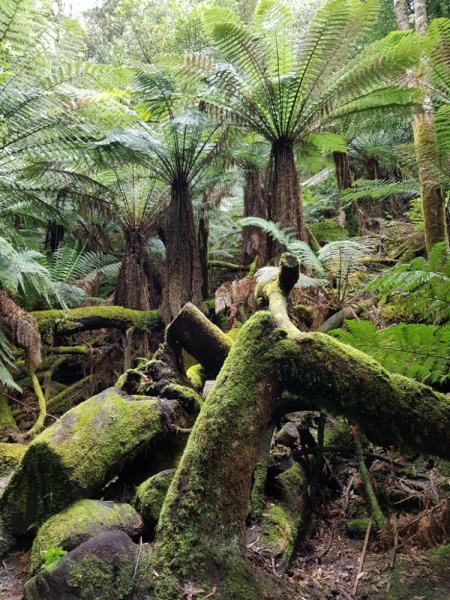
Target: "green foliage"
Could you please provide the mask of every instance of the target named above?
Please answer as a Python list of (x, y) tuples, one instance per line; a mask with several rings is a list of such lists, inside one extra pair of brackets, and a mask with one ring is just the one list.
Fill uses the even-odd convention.
[(44, 560), (44, 567), (48, 567), (55, 562), (62, 556), (68, 553), (60, 546), (49, 549), (50, 550), (42, 551), (42, 556)]
[(433, 85), (432, 91), (436, 99), (438, 107), (436, 114), (436, 121), (439, 145), (445, 156), (450, 154), (450, 18), (441, 18), (433, 21), (429, 28), (428, 37), (432, 45), (432, 49), (429, 55), (429, 62), (432, 71)]
[(376, 359), (383, 367), (392, 372), (401, 374), (425, 383), (432, 383), (441, 382), (449, 377), (450, 355), (450, 328), (423, 324), (401, 324), (377, 331), (372, 323), (368, 321), (362, 321), (348, 320), (346, 324), (346, 330), (336, 330), (329, 332), (342, 342), (358, 349)]
[(195, 55), (186, 60), (185, 69), (193, 77), (204, 76), (206, 85), (202, 99), (212, 113), (225, 116), (259, 134), (272, 143), (282, 140), (295, 144), (313, 141), (329, 151), (345, 147), (339, 137), (322, 131), (340, 119), (358, 114), (379, 111), (403, 110), (412, 102), (412, 92), (393, 83), (396, 77), (418, 61), (424, 43), (416, 35), (394, 32), (384, 39), (372, 43), (351, 59), (353, 45), (375, 21), (378, 9), (377, 1), (361, 3), (344, 0), (331, 0), (315, 14), (300, 44), (292, 12), (284, 5), (274, 0), (265, 0), (257, 6), (251, 26), (247, 26), (229, 9), (216, 7), (204, 11), (205, 27), (222, 62), (215, 61), (206, 55)]
[(447, 322), (450, 316), (450, 256), (449, 251), (445, 243), (439, 243), (433, 247), (427, 260), (421, 257), (415, 259), (408, 264), (399, 264), (389, 270), (369, 285), (369, 289), (385, 296), (391, 296), (390, 300), (400, 307), (404, 307), (412, 314), (421, 314), (423, 320), (434, 323)]
[(359, 349), (374, 357), (388, 370), (429, 383), (441, 382), (449, 377), (450, 354), (450, 254), (445, 242), (433, 246), (427, 261), (419, 256), (408, 264), (396, 265), (370, 284), (368, 288), (386, 297), (400, 309), (426, 322), (424, 323), (400, 324), (378, 331), (369, 321), (347, 321), (345, 331), (337, 331), (330, 332), (342, 341)]

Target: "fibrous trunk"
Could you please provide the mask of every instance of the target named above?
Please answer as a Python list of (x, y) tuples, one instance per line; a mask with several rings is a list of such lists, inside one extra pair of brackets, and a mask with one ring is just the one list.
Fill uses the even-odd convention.
[(167, 324), (173, 319), (188, 301), (200, 308), (202, 303), (202, 279), (198, 246), (196, 236), (191, 198), (188, 183), (183, 181), (173, 183), (171, 191), (171, 199), (167, 215), (166, 238), (166, 256), (160, 314), (162, 321)]
[[(280, 139), (272, 145), (267, 178), (267, 219), (280, 224), (282, 228), (290, 227), (301, 241), (309, 242), (309, 236), (304, 217), (299, 184), (292, 143), (287, 140)], [(284, 249), (279, 243), (267, 239), (267, 259), (279, 258)]]
[(148, 239), (137, 229), (135, 228), (124, 232), (125, 242), (125, 249), (115, 291), (114, 304), (126, 308), (137, 310), (148, 310), (155, 307), (149, 296), (149, 289), (147, 276), (144, 269), (146, 257), (146, 246)]
[[(257, 166), (249, 164), (246, 168), (245, 173), (244, 196), (244, 217), (252, 217), (265, 218), (266, 216), (260, 172)], [(248, 266), (257, 258), (256, 268), (263, 267), (265, 259), (265, 237), (261, 229), (255, 226), (247, 226), (242, 229), (241, 261), (243, 265)]]
[[(209, 223), (209, 219), (207, 215), (206, 210), (202, 210), (199, 218), (198, 237), (198, 242), (202, 279), (202, 295), (204, 299), (209, 299), (210, 293), (209, 277), (208, 258)], [(209, 203), (210, 193), (208, 189), (205, 189), (203, 195), (203, 209)]]
[[(428, 251), (438, 242), (447, 241), (447, 233), (444, 200), (438, 167), (438, 153), (436, 133), (434, 122), (434, 108), (424, 89), (430, 77), (428, 65), (422, 60), (420, 78), (412, 71), (407, 74), (409, 85), (423, 90), (423, 112), (420, 114), (412, 113), (415, 152), (419, 171), (419, 181), (424, 218), (425, 240)], [(427, 30), (426, 9), (425, 0), (415, 0), (414, 5), (416, 28), (416, 32), (426, 36)], [(394, 0), (394, 6), (398, 28), (402, 30), (409, 30), (405, 0)]]

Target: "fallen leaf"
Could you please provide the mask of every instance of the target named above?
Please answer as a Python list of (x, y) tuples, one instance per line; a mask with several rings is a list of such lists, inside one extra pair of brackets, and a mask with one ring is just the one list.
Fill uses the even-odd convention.
[(183, 594), (183, 596), (186, 596), (186, 600), (192, 600), (193, 595), (196, 595), (204, 593), (204, 590), (200, 588), (194, 588), (190, 582), (189, 583), (184, 585)]

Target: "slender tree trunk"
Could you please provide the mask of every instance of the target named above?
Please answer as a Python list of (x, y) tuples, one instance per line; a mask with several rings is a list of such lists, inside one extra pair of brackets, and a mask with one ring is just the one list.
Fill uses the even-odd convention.
[(154, 304), (149, 297), (148, 279), (144, 269), (146, 257), (146, 251), (147, 237), (142, 234), (137, 228), (124, 232), (125, 242), (125, 248), (122, 263), (117, 281), (114, 298), (114, 305), (136, 310), (149, 310)]
[[(289, 141), (281, 139), (272, 145), (267, 176), (267, 219), (280, 224), (282, 228), (290, 227), (300, 240), (309, 243), (309, 236), (304, 217), (299, 182), (295, 162), (293, 147)], [(284, 250), (279, 243), (267, 238), (267, 259), (278, 259)]]
[[(202, 211), (199, 218), (198, 239), (198, 243), (201, 269), (202, 279), (202, 293), (203, 299), (209, 299), (210, 295), (209, 270), (208, 263), (208, 250), (209, 228), (209, 220), (204, 211)], [(210, 198), (210, 193), (209, 189), (205, 189), (203, 193), (203, 206), (208, 205)]]
[[(249, 163), (245, 165), (244, 204), (244, 218), (249, 216), (262, 218), (266, 217), (260, 171), (256, 165)], [(260, 228), (253, 226), (247, 226), (242, 229), (241, 261), (244, 266), (248, 266), (257, 258), (257, 268), (263, 267), (265, 259), (265, 237)]]
[[(434, 109), (430, 99), (423, 88), (423, 84), (412, 71), (409, 75), (410, 84), (423, 89), (423, 112), (419, 114), (412, 112), (412, 121), (415, 149), (419, 172), (419, 180), (424, 218), (425, 240), (428, 252), (437, 242), (447, 241), (447, 234), (444, 199), (439, 175), (437, 142), (434, 121)], [(415, 0), (414, 4), (416, 27), (416, 32), (424, 36), (427, 31), (426, 9), (425, 0)], [(396, 13), (397, 27), (402, 30), (409, 29), (405, 0), (394, 0), (394, 8)], [(429, 77), (429, 69), (425, 62), (422, 62), (422, 79)]]
[(166, 242), (166, 255), (160, 313), (162, 321), (167, 324), (173, 319), (187, 302), (191, 302), (200, 309), (202, 304), (202, 277), (199, 252), (196, 235), (191, 197), (188, 183), (184, 181), (177, 181), (172, 185), (171, 194), (171, 201), (167, 211)]
[[(353, 187), (353, 177), (351, 172), (347, 153), (334, 152), (333, 157), (339, 195), (345, 190)], [(347, 206), (345, 210), (346, 211), (340, 210), (338, 218), (340, 219), (339, 225), (346, 226), (348, 231), (351, 236), (357, 236), (361, 229), (362, 214), (357, 201), (355, 200), (353, 205)], [(341, 211), (344, 214), (341, 217)]]

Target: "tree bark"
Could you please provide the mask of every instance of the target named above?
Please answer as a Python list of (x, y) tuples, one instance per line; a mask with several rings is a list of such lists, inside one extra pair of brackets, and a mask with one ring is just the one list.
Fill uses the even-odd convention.
[[(210, 295), (209, 272), (208, 247), (209, 231), (209, 220), (204, 211), (202, 211), (199, 219), (198, 236), (198, 242), (202, 280), (202, 296), (204, 300), (209, 299)], [(205, 189), (203, 195), (203, 207), (209, 203), (210, 193), (209, 189)]]
[[(419, 172), (419, 180), (423, 211), (426, 247), (428, 251), (438, 242), (447, 241), (447, 232), (444, 199), (439, 173), (437, 140), (434, 122), (434, 108), (430, 99), (427, 95), (422, 80), (429, 78), (429, 67), (423, 60), (421, 66), (423, 73), (420, 80), (414, 72), (408, 73), (408, 80), (410, 85), (422, 89), (423, 99), (423, 112), (419, 114), (412, 112), (412, 123), (416, 156)], [(416, 32), (424, 36), (427, 32), (426, 9), (425, 0), (415, 0), (414, 4), (416, 27)], [(409, 23), (407, 17), (405, 0), (394, 0), (394, 6), (398, 28), (402, 30), (409, 30)]]
[(148, 310), (151, 308), (156, 308), (154, 300), (149, 297), (149, 289), (147, 276), (144, 269), (146, 257), (146, 246), (148, 238), (141, 233), (137, 227), (131, 230), (124, 231), (125, 247), (122, 263), (119, 273), (115, 290), (114, 299), (114, 304), (126, 308), (136, 310)]
[(196, 235), (192, 205), (188, 182), (178, 181), (172, 185), (171, 194), (171, 201), (168, 209), (166, 233), (166, 255), (160, 313), (163, 323), (168, 324), (188, 301), (200, 308), (202, 304), (202, 278), (199, 253)]
[[(245, 171), (244, 176), (245, 180), (244, 187), (244, 209), (243, 218), (251, 216), (265, 219), (266, 217), (260, 171), (256, 165), (248, 163), (245, 166)], [(263, 233), (259, 227), (251, 226), (242, 227), (241, 260), (243, 265), (248, 266), (257, 258), (256, 268), (263, 267), (265, 260), (265, 246)]]
[[(272, 147), (267, 174), (267, 219), (280, 224), (282, 228), (290, 227), (300, 240), (309, 243), (309, 236), (304, 217), (301, 199), (300, 188), (295, 162), (293, 147), (288, 140), (279, 139)], [(267, 238), (267, 256), (268, 260), (281, 257), (283, 249), (279, 243)]]
[(167, 328), (167, 340), (172, 347), (179, 344), (204, 367), (207, 378), (214, 378), (218, 375), (233, 344), (230, 338), (208, 319), (193, 304), (187, 303), (177, 316)]
[[(278, 281), (258, 287), (259, 298), (269, 304), (269, 311), (259, 311), (245, 324), (227, 358), (214, 387), (206, 399), (165, 500), (159, 522), (152, 566), (158, 575), (149, 583), (155, 598), (166, 600), (181, 597), (186, 581), (209, 592), (216, 586), (222, 600), (253, 600), (262, 598), (263, 592), (245, 558), (245, 523), (250, 495), (252, 475), (257, 463), (262, 435), (273, 420), (276, 409), (283, 405), (285, 411), (323, 408), (335, 414), (341, 414), (360, 427), (372, 441), (383, 446), (400, 445), (450, 458), (450, 403), (448, 398), (419, 383), (397, 375), (390, 375), (373, 359), (323, 334), (299, 332), (289, 319), (287, 296), (299, 271), (298, 260), (291, 255), (283, 255)], [(284, 390), (296, 398), (288, 405), (280, 399)], [(237, 446), (240, 454), (239, 468), (232, 459)]]

